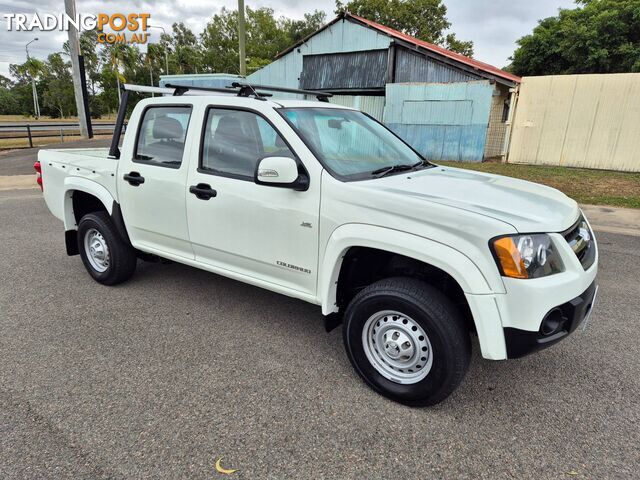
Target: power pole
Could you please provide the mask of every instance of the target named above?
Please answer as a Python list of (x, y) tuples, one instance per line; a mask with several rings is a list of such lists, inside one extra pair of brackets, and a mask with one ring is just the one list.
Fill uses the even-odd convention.
[[(36, 84), (34, 75), (30, 72), (32, 87), (32, 94), (34, 106), (34, 115), (36, 119), (40, 119), (40, 111), (38, 98)], [(36, 37), (25, 45), (25, 47), (27, 58), (29, 62), (30, 58), (28, 47), (31, 43), (40, 40)]]
[[(72, 67), (72, 72), (76, 105), (78, 114), (81, 137), (92, 138), (92, 131), (88, 108), (86, 85), (86, 79), (84, 82), (84, 62), (81, 56), (78, 31), (70, 22), (68, 33)], [(71, 18), (75, 18), (76, 12), (75, 0), (65, 0), (65, 10), (67, 15)]]
[(238, 21), (239, 43), (239, 72), (242, 77), (246, 76), (246, 65), (245, 42), (245, 11), (244, 0), (238, 0)]
[[(150, 78), (150, 86), (154, 87), (153, 72), (153, 65), (152, 60), (150, 56), (148, 50), (146, 55), (147, 59), (147, 62), (149, 66)], [(152, 91), (152, 97), (155, 97), (154, 93)]]

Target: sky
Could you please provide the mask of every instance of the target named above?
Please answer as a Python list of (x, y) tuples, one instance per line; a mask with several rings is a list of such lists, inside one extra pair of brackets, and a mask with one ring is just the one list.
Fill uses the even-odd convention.
[[(461, 40), (472, 40), (474, 44), (474, 58), (499, 67), (505, 67), (515, 48), (517, 39), (531, 32), (539, 20), (557, 14), (559, 8), (573, 8), (573, 0), (443, 0), (448, 9), (447, 16), (452, 25), (451, 29)], [(237, 8), (237, 0), (156, 0), (152, 1), (136, 0), (76, 0), (78, 13), (124, 13), (143, 12), (151, 14), (150, 24), (165, 27), (169, 32), (172, 22), (182, 21), (197, 34), (202, 31), (209, 18), (223, 7)], [(67, 32), (8, 32), (3, 13), (63, 13), (65, 0), (37, 0), (37, 10), (33, 10), (35, 1), (15, 0), (0, 0), (0, 75), (8, 76), (10, 63), (22, 63), (26, 60), (25, 44), (36, 37), (40, 39), (29, 46), (30, 56), (44, 59), (49, 54), (61, 50), (63, 42), (67, 39)], [(245, 0), (245, 4), (253, 8), (270, 7), (279, 15), (300, 19), (313, 8), (325, 10), (328, 20), (334, 17), (335, 2), (331, 0), (316, 0), (312, 3), (301, 0)], [(149, 29), (151, 43), (158, 41), (161, 29)]]

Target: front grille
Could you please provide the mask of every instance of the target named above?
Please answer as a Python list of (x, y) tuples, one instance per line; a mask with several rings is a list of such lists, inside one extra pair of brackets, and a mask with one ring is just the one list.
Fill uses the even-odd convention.
[(564, 237), (582, 265), (585, 270), (589, 269), (593, 264), (595, 260), (595, 244), (592, 232), (584, 218), (581, 216), (577, 222), (568, 230), (562, 233)]

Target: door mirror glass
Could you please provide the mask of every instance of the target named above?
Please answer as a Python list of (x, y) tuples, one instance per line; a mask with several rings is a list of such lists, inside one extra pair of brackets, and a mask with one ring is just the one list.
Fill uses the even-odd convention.
[(255, 174), (255, 184), (293, 188), (297, 190), (306, 190), (308, 186), (308, 180), (305, 174), (299, 174), (298, 166), (295, 160), (289, 157), (281, 157), (276, 156), (262, 158), (258, 163)]

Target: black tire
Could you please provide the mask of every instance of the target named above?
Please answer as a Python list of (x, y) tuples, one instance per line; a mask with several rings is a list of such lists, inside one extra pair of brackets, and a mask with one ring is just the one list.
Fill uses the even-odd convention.
[[(471, 353), (470, 337), (460, 313), (450, 300), (435, 288), (424, 282), (410, 278), (399, 277), (381, 280), (367, 287), (358, 293), (349, 304), (344, 317), (343, 338), (347, 354), (353, 366), (366, 383), (379, 393), (393, 400), (406, 405), (419, 407), (437, 404), (445, 399), (458, 387), (465, 375), (469, 365)], [(432, 348), (432, 362), (429, 370), (425, 377), (415, 383), (403, 384), (391, 380), (381, 374), (373, 365), (367, 357), (363, 343), (363, 330), (369, 318), (381, 311), (397, 311), (409, 317), (420, 326), (427, 336)]]
[[(117, 231), (108, 213), (104, 212), (94, 212), (84, 215), (78, 224), (78, 245), (81, 257), (85, 267), (94, 280), (105, 285), (115, 285), (129, 279), (135, 271), (137, 262), (136, 253), (132, 246), (123, 240)], [(92, 230), (99, 232), (107, 246), (109, 257), (109, 261), (105, 271), (101, 271), (95, 268), (88, 257), (89, 254), (85, 246), (85, 235)]]

